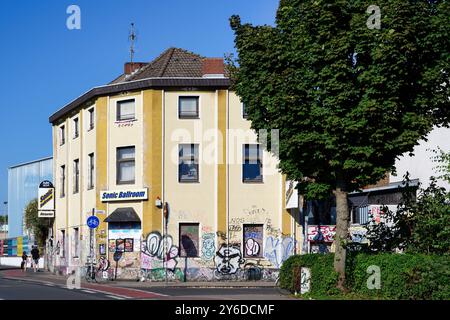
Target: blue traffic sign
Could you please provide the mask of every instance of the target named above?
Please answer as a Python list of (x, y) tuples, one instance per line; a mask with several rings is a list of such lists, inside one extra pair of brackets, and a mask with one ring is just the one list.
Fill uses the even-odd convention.
[(100, 220), (96, 216), (92, 216), (88, 218), (87, 223), (88, 227), (92, 229), (94, 229), (98, 228), (99, 224), (100, 224)]

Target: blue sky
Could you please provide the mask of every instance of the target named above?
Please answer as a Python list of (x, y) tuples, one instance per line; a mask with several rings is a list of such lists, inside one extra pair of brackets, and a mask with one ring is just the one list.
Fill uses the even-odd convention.
[[(167, 48), (172, 46), (184, 48), (205, 56), (221, 57), (226, 53), (234, 52), (234, 38), (227, 19), (233, 14), (239, 14), (244, 22), (256, 24), (273, 24), (279, 0), (168, 0), (164, 1), (148, 0), (56, 0), (1, 0), (0, 5), (0, 38), (2, 42), (0, 53), (0, 85), (1, 95), (0, 106), (3, 116), (0, 128), (1, 147), (0, 168), (0, 213), (4, 212), (3, 202), (7, 200), (7, 167), (51, 155), (51, 128), (47, 118), (55, 111), (94, 86), (105, 84), (121, 74), (124, 64), (129, 58), (128, 32), (130, 23), (135, 22), (139, 37), (136, 49), (136, 60), (149, 61)], [(81, 30), (68, 30), (66, 26), (68, 5), (77, 4), (81, 9)]]

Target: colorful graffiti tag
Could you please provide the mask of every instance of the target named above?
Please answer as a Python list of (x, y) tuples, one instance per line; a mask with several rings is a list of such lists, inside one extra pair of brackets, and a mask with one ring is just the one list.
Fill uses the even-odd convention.
[(202, 259), (206, 261), (214, 260), (216, 247), (215, 246), (215, 234), (213, 233), (204, 233), (202, 237)]
[[(143, 246), (142, 252), (144, 257), (146, 255), (152, 258), (155, 258), (164, 261), (168, 269), (174, 271), (178, 263), (179, 249), (173, 244), (173, 240), (170, 235), (166, 236), (162, 236), (159, 232), (151, 232), (148, 236)], [(151, 263), (148, 265), (151, 266)]]
[(236, 274), (239, 269), (240, 271), (240, 266), (246, 261), (242, 258), (242, 254), (240, 249), (238, 245), (223, 245), (217, 253), (215, 258), (216, 270), (219, 275), (231, 275)]
[[(335, 226), (323, 225), (325, 226), (320, 226), (320, 230), (323, 236), (324, 242), (333, 242), (335, 237), (336, 231), (336, 226)], [(309, 226), (308, 229), (308, 241), (315, 241), (316, 236), (318, 235), (318, 230), (319, 232), (318, 226)]]
[(277, 268), (280, 268), (284, 261), (286, 261), (294, 252), (295, 244), (294, 240), (290, 237), (281, 238), (275, 238), (270, 236), (266, 238), (265, 252), (264, 256)]

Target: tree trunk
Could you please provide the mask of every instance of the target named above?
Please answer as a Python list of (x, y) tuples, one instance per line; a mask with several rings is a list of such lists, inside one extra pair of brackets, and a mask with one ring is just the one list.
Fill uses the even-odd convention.
[(338, 181), (336, 191), (335, 189), (336, 203), (336, 225), (335, 250), (334, 269), (339, 275), (337, 287), (343, 291), (345, 291), (345, 277), (346, 255), (346, 250), (344, 247), (344, 245), (348, 235), (349, 221), (349, 216), (347, 194), (345, 183), (341, 181)]

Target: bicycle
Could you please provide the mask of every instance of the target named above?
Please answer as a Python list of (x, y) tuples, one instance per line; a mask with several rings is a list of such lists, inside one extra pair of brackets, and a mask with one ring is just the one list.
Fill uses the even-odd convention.
[(96, 268), (96, 264), (87, 263), (86, 265), (86, 269), (85, 280), (90, 283), (97, 283), (96, 276), (96, 275), (98, 271)]

